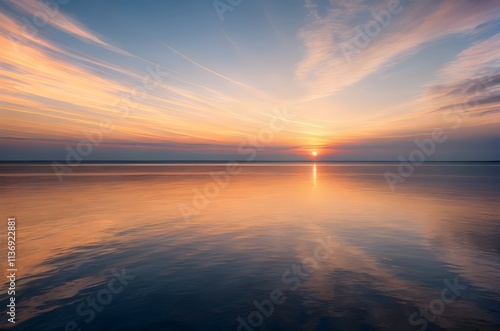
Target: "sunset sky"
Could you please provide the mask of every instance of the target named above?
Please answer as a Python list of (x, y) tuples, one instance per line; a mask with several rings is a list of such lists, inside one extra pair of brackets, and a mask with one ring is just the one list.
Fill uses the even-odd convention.
[(247, 160), (255, 149), (256, 160), (310, 160), (312, 151), (318, 151), (317, 160), (397, 160), (400, 155), (406, 157), (417, 148), (416, 140), (432, 139), (432, 130), (443, 130), (447, 137), (426, 160), (500, 160), (500, 0), (403, 0), (399, 1), (327, 0), (184, 0), (180, 1), (66, 0), (0, 0), (0, 160), (64, 160), (69, 151), (90, 143), (92, 150), (82, 156), (84, 160)]

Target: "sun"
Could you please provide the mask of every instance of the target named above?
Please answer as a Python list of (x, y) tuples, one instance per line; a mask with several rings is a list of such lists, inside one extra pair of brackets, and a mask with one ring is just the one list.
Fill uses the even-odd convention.
[(317, 151), (313, 151), (312, 154), (313, 157), (316, 157), (317, 155)]

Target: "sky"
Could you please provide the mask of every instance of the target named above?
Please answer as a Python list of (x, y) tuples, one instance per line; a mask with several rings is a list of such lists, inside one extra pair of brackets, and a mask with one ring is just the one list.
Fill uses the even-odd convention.
[(500, 1), (496, 0), (202, 0), (165, 1), (159, 0), (130, 1), (123, 0), (0, 0), (0, 161), (105, 160), (200, 160), (291, 161), (312, 160), (312, 152), (317, 151), (316, 160), (347, 161), (481, 161), (500, 160)]

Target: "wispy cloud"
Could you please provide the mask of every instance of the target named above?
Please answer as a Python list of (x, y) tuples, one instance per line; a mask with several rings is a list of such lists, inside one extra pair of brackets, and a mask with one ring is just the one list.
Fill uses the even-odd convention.
[(330, 95), (359, 81), (387, 66), (422, 48), (431, 41), (448, 35), (470, 33), (480, 25), (497, 18), (500, 13), (500, 7), (496, 1), (451, 0), (439, 1), (426, 0), (418, 1), (402, 1), (397, 14), (391, 14), (390, 23), (385, 27), (381, 28), (379, 34), (372, 37), (366, 35), (366, 46), (359, 49), (347, 60), (343, 43), (352, 43), (360, 33), (366, 33), (366, 24), (375, 21), (373, 14), (380, 15), (381, 11), (388, 11), (387, 1), (378, 1), (369, 6), (367, 1), (353, 1), (344, 6), (344, 1), (331, 1), (324, 14), (320, 14), (318, 7), (313, 0), (307, 0), (306, 4), (309, 11), (308, 22), (301, 31), (299, 35), (305, 46), (305, 57), (297, 64), (296, 77), (308, 90), (307, 98), (316, 98)]
[[(477, 121), (485, 120), (473, 116), (492, 115), (497, 113), (500, 105), (500, 56), (498, 52), (500, 45), (500, 33), (471, 45), (462, 51), (451, 61), (436, 73), (434, 80), (428, 83), (425, 87), (421, 96), (414, 103), (415, 108), (421, 112), (438, 113), (454, 109), (456, 110), (467, 108), (467, 112), (470, 117), (465, 125), (477, 125)], [(500, 119), (495, 117), (490, 117), (487, 122), (492, 123), (499, 121)]]
[[(96, 129), (103, 119), (113, 119), (117, 129), (105, 137), (110, 141), (121, 141), (129, 139), (136, 141), (155, 141), (181, 143), (189, 139), (190, 143), (211, 141), (223, 143), (234, 137), (233, 128), (236, 122), (240, 122), (241, 133), (251, 132), (266, 118), (250, 116), (242, 123), (242, 116), (232, 109), (245, 107), (243, 102), (214, 89), (192, 82), (175, 73), (141, 60), (137, 63), (143, 70), (135, 70), (71, 50), (49, 39), (42, 33), (35, 36), (23, 33), (22, 22), (0, 12), (0, 93), (1, 99), (0, 120), (9, 125), (0, 129), (10, 137), (35, 138), (79, 139), (84, 131)], [(78, 37), (85, 38), (109, 50), (109, 45), (100, 41), (90, 30), (76, 29), (81, 24), (59, 17), (59, 23), (53, 23)], [(133, 96), (139, 94), (137, 87), (142, 88), (148, 74), (147, 66), (154, 71), (160, 68), (162, 78), (157, 82), (150, 76), (147, 81), (155, 86), (141, 102), (135, 101)], [(129, 106), (134, 105), (135, 109), (123, 120), (121, 110), (115, 106), (120, 100)], [(39, 7), (26, 7), (33, 10)]]
[(39, 17), (46, 20), (46, 23), (68, 34), (76, 37), (82, 41), (100, 46), (117, 53), (124, 55), (129, 55), (131, 54), (102, 40), (102, 37), (97, 36), (97, 35), (82, 24), (62, 12), (59, 8), (44, 2), (35, 0), (26, 0), (22, 1), (6, 0), (7, 2), (23, 11), (25, 15), (30, 15), (27, 17)]

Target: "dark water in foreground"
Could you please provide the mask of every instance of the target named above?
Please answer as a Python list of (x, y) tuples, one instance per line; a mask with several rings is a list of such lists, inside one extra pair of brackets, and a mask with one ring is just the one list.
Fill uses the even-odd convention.
[[(17, 324), (12, 328), (3, 309), (0, 325), (15, 330), (224, 330), (243, 330), (420, 330), (484, 330), (499, 330), (500, 323), (500, 165), (422, 165), (392, 193), (382, 174), (397, 167), (390, 164), (367, 165), (345, 164), (267, 164), (242, 166), (239, 173), (226, 177), (215, 173), (226, 170), (225, 165), (207, 165), (83, 165), (59, 182), (48, 166), (0, 166), (1, 233), (0, 248), (2, 268), (6, 270), (6, 218), (14, 215), (17, 220)], [(7, 304), (6, 289), (2, 286), (0, 301), (3, 308)]]

